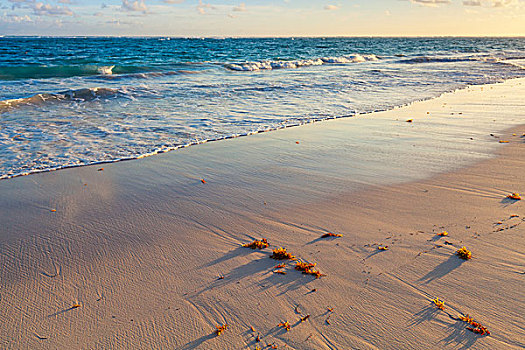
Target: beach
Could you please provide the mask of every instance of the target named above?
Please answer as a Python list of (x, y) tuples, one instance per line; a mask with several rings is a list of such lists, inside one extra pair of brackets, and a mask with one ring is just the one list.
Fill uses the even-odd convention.
[[(197, 145), (137, 160), (94, 165), (28, 175), (0, 181), (0, 281), (0, 349), (250, 349), (274, 347), (280, 349), (516, 349), (525, 348), (525, 282), (525, 214), (523, 201), (508, 199), (508, 194), (525, 192), (525, 78), (489, 85), (476, 85), (432, 99), (383, 112), (364, 114)], [(269, 259), (273, 249), (283, 247), (303, 261), (311, 263), (324, 275), (319, 278), (296, 271), (294, 262)], [(490, 335), (475, 334), (459, 316), (468, 314), (490, 331)], [(264, 237), (271, 246), (260, 251), (241, 246)], [(464, 246), (472, 252), (471, 260), (461, 260), (455, 252)], [(445, 302), (443, 311), (433, 301), (436, 297)], [(229, 326), (218, 336), (216, 326)], [(343, 236), (322, 238), (327, 233)]]

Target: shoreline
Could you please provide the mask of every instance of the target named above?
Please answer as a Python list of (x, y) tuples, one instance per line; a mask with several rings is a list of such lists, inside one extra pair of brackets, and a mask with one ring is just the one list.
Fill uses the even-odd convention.
[[(477, 87), (487, 87), (487, 88), (508, 82), (517, 81), (525, 81), (525, 78), (515, 77), (500, 82), (484, 84), (472, 84), (445, 91), (436, 96), (416, 100), (403, 104), (394, 106), (387, 109), (381, 109), (365, 113), (357, 113), (346, 115), (321, 118), (308, 120), (301, 123), (286, 125), (268, 129), (249, 132), (210, 139), (198, 140), (176, 146), (156, 150), (136, 156), (132, 156), (111, 160), (104, 160), (83, 164), (78, 164), (66, 165), (43, 170), (31, 170), (27, 172), (19, 173), (8, 175), (0, 175), (0, 181), (36, 174), (52, 172), (68, 169), (82, 167), (116, 163), (141, 159), (166, 153), (176, 151), (182, 149), (207, 143), (214, 143), (218, 141), (222, 141), (264, 133), (271, 132), (308, 125), (316, 123), (356, 117), (366, 117), (375, 115), (378, 113), (389, 112), (409, 107), (413, 105), (439, 99), (445, 96)], [(504, 130), (497, 130), (500, 132)]]
[[(1, 278), (0, 321), (4, 326), (0, 341), (4, 348), (102, 348), (253, 349), (273, 344), (294, 349), (374, 348), (389, 349), (429, 348), (516, 349), (525, 346), (524, 316), (519, 314), (525, 303), (520, 287), (523, 283), (524, 203), (505, 201), (506, 194), (523, 191), (524, 124), (492, 137), (486, 133), (514, 120), (523, 121), (523, 84), (514, 80), (480, 91), (480, 87), (409, 107), (375, 114), (373, 118), (345, 118), (225, 141), (216, 145), (190, 148), (137, 161), (109, 164), (102, 170), (88, 166), (0, 181), (0, 222), (4, 229), (0, 237)], [(301, 259), (314, 263), (325, 276), (319, 279), (303, 275), (286, 262), (285, 275), (272, 273), (277, 262), (268, 258), (272, 250), (254, 251), (240, 246), (264, 236), (274, 249), (282, 245)], [(430, 302), (435, 297), (445, 301), (445, 310), (455, 317), (466, 312), (491, 330), (491, 336), (478, 336)], [(472, 250), (473, 259), (462, 263), (453, 253), (463, 245)], [(218, 338), (214, 327), (227, 323), (230, 327)], [(340, 238), (320, 239), (327, 232), (344, 235)], [(286, 320), (292, 325), (289, 332), (277, 326)], [(440, 231), (450, 232), (448, 237), (435, 236)], [(380, 246), (390, 246), (385, 252), (376, 249)], [(496, 114), (503, 122), (492, 121)]]

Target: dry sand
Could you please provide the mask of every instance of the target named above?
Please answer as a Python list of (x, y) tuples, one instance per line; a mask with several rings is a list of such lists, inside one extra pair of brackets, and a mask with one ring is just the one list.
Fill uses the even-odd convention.
[[(0, 181), (0, 349), (253, 349), (273, 344), (280, 349), (520, 349), (525, 347), (525, 214), (523, 202), (504, 199), (511, 192), (525, 192), (525, 126), (525, 80), (519, 79), (491, 86), (474, 87), (397, 110), (315, 124), (202, 145), (136, 161), (78, 168)], [(272, 248), (284, 246), (298, 257), (313, 263), (327, 276), (317, 279), (294, 270), (292, 263), (286, 263), (286, 275), (272, 273), (278, 262), (269, 258)], [(466, 312), (490, 330), (490, 337), (468, 332), (466, 323), (453, 319)], [(259, 252), (240, 245), (265, 236), (272, 246)], [(464, 244), (474, 256), (466, 262), (453, 254)], [(445, 311), (438, 310), (430, 301), (437, 297), (445, 301)], [(228, 328), (220, 337), (214, 334), (215, 325), (228, 324)], [(327, 231), (344, 235), (339, 238), (320, 239)], [(287, 320), (292, 328), (288, 331), (277, 325)], [(388, 251), (377, 250), (378, 245), (388, 245)], [(435, 236), (446, 229), (447, 237)]]

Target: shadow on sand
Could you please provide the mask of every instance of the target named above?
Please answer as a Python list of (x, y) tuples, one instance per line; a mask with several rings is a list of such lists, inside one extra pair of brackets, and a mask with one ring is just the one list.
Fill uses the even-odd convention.
[[(291, 266), (295, 262), (289, 261), (279, 261), (270, 259), (268, 255), (262, 252), (240, 247), (235, 249), (224, 256), (206, 265), (211, 266), (235, 257), (257, 253), (259, 253), (260, 257), (245, 264), (236, 267), (230, 271), (224, 273), (224, 278), (216, 280), (211, 284), (201, 290), (191, 294), (191, 297), (197, 297), (203, 293), (214, 289), (219, 288), (235, 283), (239, 283), (242, 279), (263, 273), (264, 278), (260, 283), (266, 286), (273, 286), (278, 288), (284, 288), (279, 295), (285, 294), (290, 291), (305, 285), (315, 279), (315, 277), (303, 274), (299, 271), (294, 270)], [(285, 269), (287, 274), (285, 275), (274, 273), (274, 266), (279, 263), (285, 263), (288, 267)]]
[(521, 200), (513, 199), (507, 197), (503, 199), (499, 202), (505, 207), (507, 207), (517, 203)]
[(338, 240), (336, 239), (341, 239), (341, 237), (319, 237), (305, 244), (308, 245), (309, 245), (317, 243), (323, 241), (329, 241), (327, 242)]
[(431, 271), (418, 280), (425, 283), (429, 283), (435, 280), (443, 277), (457, 268), (460, 267), (465, 260), (463, 260), (452, 254), (448, 259), (437, 266)]
[(429, 305), (414, 315), (414, 319), (410, 322), (409, 327), (412, 327), (420, 324), (423, 322), (428, 321), (436, 317), (440, 310), (433, 305)]
[(205, 267), (209, 267), (226, 261), (231, 259), (248, 255), (252, 254), (255, 252), (262, 252), (259, 250), (254, 250), (240, 246), (229, 252), (223, 256), (204, 265)]
[(440, 240), (441, 239), (446, 237), (447, 236), (442, 236), (435, 234), (432, 238), (427, 241), (429, 241), (434, 243)]
[(303, 274), (302, 272), (290, 269), (287, 273), (287, 275), (281, 275), (270, 272), (268, 276), (264, 280), (264, 284), (268, 284), (276, 287), (283, 290), (277, 295), (284, 295), (291, 291), (295, 290), (315, 280), (316, 278), (310, 275)]
[(200, 338), (188, 343), (181, 348), (182, 349), (187, 350), (194, 349), (198, 347), (207, 341), (217, 337), (217, 335), (215, 334), (208, 334), (210, 335), (203, 336)]
[(368, 255), (368, 256), (363, 259), (366, 260), (378, 254), (387, 252), (388, 250), (389, 249), (385, 250), (381, 250), (376, 248), (376, 250), (375, 250)]
[(61, 315), (70, 311), (77, 309), (79, 307), (69, 307), (71, 308), (64, 309), (60, 311), (54, 313), (47, 316), (49, 318)]
[(457, 320), (454, 324), (450, 325), (451, 331), (450, 335), (446, 337), (443, 341), (447, 344), (456, 343), (456, 349), (464, 350), (468, 349), (474, 345), (478, 339), (483, 338), (477, 335), (466, 329), (465, 322)]

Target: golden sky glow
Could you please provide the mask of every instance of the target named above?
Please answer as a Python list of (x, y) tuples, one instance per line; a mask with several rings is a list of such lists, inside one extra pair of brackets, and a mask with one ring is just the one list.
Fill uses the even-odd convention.
[(0, 19), (0, 34), (7, 35), (160, 35), (183, 36), (404, 36), (525, 36), (525, 0), (346, 0), (332, 1), (310, 0), (253, 0), (239, 1), (217, 0), (125, 0), (94, 1), (75, 0), (0, 0), (2, 12)]

